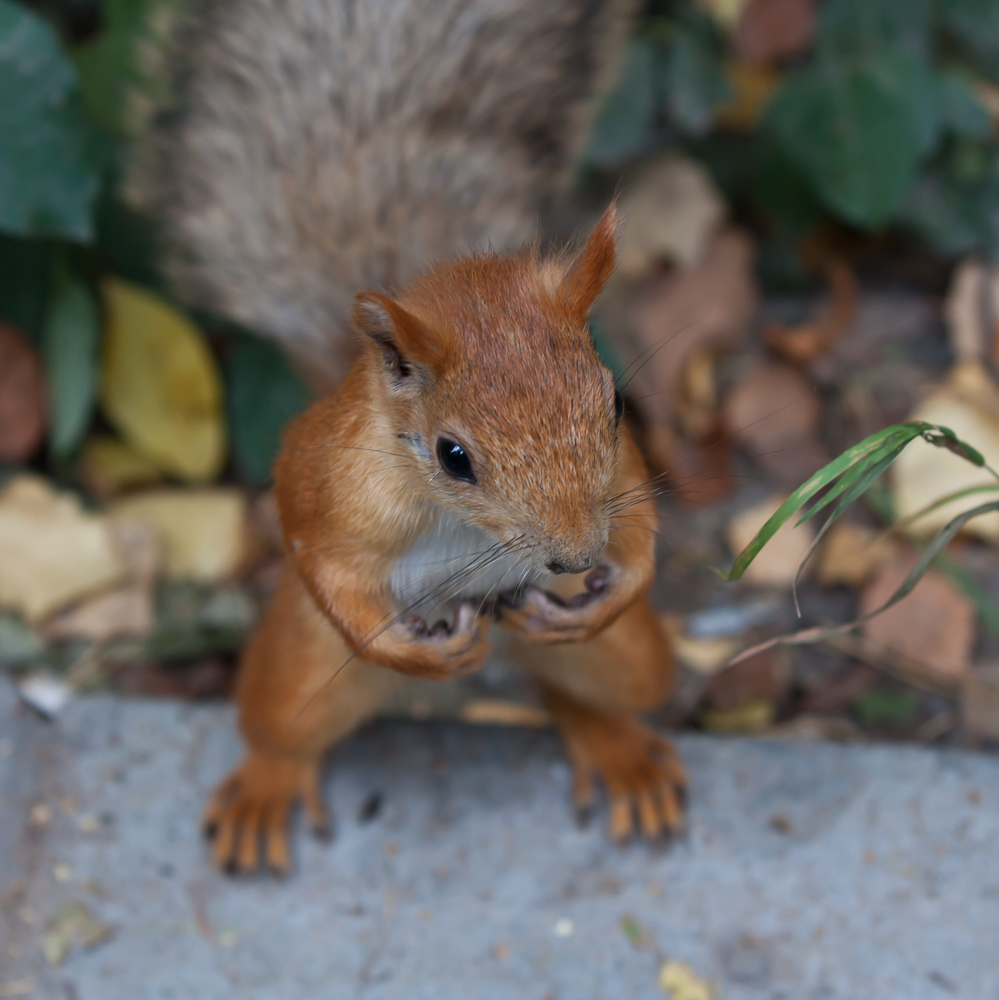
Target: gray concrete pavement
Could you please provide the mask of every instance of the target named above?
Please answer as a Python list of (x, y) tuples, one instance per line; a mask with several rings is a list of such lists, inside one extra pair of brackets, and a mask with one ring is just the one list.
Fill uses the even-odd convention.
[[(601, 825), (577, 829), (567, 807), (569, 775), (552, 734), (389, 722), (370, 729), (334, 755), (328, 784), (338, 835), (330, 846), (296, 837), (298, 872), (288, 881), (230, 881), (211, 872), (195, 823), (209, 787), (239, 755), (229, 709), (103, 698), (78, 700), (53, 724), (17, 704), (7, 684), (0, 686), (0, 994), (75, 1000), (282, 1000), (318, 998), (381, 1000), (663, 998), (656, 975), (663, 958), (680, 959), (717, 985), (723, 1000), (997, 1000), (999, 996), (999, 759), (982, 755), (891, 747), (858, 747), (687, 737), (680, 741), (692, 774), (690, 825), (686, 839), (666, 852), (608, 846)], [(38, 950), (48, 919), (74, 899), (113, 930), (110, 939), (51, 968)], [(384, 804), (376, 817), (362, 822), (363, 805), (378, 791)]]

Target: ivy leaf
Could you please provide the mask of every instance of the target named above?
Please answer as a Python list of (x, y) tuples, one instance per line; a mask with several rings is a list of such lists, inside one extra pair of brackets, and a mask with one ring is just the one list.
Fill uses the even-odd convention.
[(227, 367), (228, 394), (233, 451), (237, 466), (244, 478), (254, 485), (263, 485), (271, 479), (272, 469), (280, 443), (280, 435), (286, 424), (305, 409), (311, 400), (310, 393), (277, 348), (257, 337), (242, 336), (230, 354)]
[(43, 334), (43, 355), (48, 378), (51, 414), (50, 445), (55, 458), (62, 461), (74, 451), (88, 427), (94, 408), (99, 378), (100, 315), (96, 296), (86, 284), (65, 270), (60, 270), (56, 275), (51, 302)]
[(886, 52), (871, 60), (822, 59), (789, 79), (773, 101), (764, 123), (810, 180), (819, 196), (830, 208), (855, 225), (866, 228), (882, 226), (895, 215), (914, 182), (919, 162), (939, 136), (939, 117), (933, 113), (926, 96), (931, 80), (923, 67), (900, 51)]
[(932, 0), (831, 0), (823, 5), (818, 32), (817, 47), (827, 54), (834, 52), (838, 58), (854, 55), (876, 55), (888, 47), (897, 47), (923, 62), (929, 57), (932, 25)]
[(23, 236), (59, 236), (86, 242), (92, 238), (92, 207), (100, 184), (101, 139), (81, 112), (74, 69), (62, 53), (55, 32), (45, 21), (18, 3), (0, 0), (0, 94), (5, 95), (0, 104), (0, 230)]
[(995, 63), (999, 56), (999, 6), (992, 0), (944, 0), (938, 4), (940, 22), (969, 52), (981, 59), (984, 68), (992, 70), (991, 76), (995, 77)]
[(728, 101), (732, 93), (725, 70), (723, 50), (710, 20), (706, 15), (691, 15), (680, 20), (675, 27), (661, 71), (666, 103), (671, 116), (683, 131), (693, 135), (702, 135), (708, 132), (713, 122), (716, 109)]
[(5, 321), (25, 331), (36, 344), (39, 340), (46, 310), (51, 280), (53, 249), (51, 242), (46, 240), (26, 240), (0, 235), (0, 321)]
[(989, 113), (963, 80), (958, 76), (950, 74), (940, 76), (937, 81), (937, 99), (940, 110), (941, 123), (945, 129), (965, 138), (987, 139), (993, 130)]
[(658, 109), (655, 85), (655, 66), (657, 55), (654, 43), (646, 37), (636, 37), (628, 44), (618, 85), (607, 95), (595, 120), (583, 158), (584, 162), (597, 166), (608, 166), (622, 161), (641, 152), (647, 146)]
[(128, 133), (127, 93), (141, 84), (141, 75), (137, 63), (138, 42), (145, 30), (151, 0), (108, 0), (103, 11), (105, 27), (98, 38), (79, 47), (74, 53), (83, 101), (88, 111), (112, 134), (123, 136)]

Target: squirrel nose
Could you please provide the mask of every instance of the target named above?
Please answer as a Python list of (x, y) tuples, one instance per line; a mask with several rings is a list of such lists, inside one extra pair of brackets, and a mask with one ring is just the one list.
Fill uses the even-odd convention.
[(588, 571), (595, 564), (596, 560), (592, 557), (587, 556), (579, 559), (573, 562), (553, 559), (546, 564), (548, 569), (554, 574), (581, 573)]

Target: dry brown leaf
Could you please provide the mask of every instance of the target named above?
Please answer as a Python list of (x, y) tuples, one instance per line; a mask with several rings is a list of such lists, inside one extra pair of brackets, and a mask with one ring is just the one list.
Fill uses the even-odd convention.
[(809, 382), (797, 371), (781, 363), (765, 361), (757, 364), (732, 387), (725, 399), (722, 411), (723, 424), (727, 433), (751, 453), (758, 454), (778, 451), (814, 437), (821, 414), (821, 401)]
[(617, 272), (623, 279), (631, 281), (643, 278), (661, 263), (674, 263), (686, 268), (701, 263), (726, 213), (725, 203), (705, 168), (693, 160), (680, 154), (670, 153), (644, 165), (620, 197), (619, 208), (626, 221), (617, 255)]
[(76, 472), (81, 482), (89, 490), (101, 498), (107, 500), (133, 489), (150, 486), (162, 480), (163, 476), (156, 464), (123, 442), (109, 436), (96, 436), (88, 439), (84, 445)]
[(113, 504), (109, 512), (116, 522), (136, 521), (154, 524), (163, 548), (165, 576), (175, 579), (189, 579), (209, 583), (222, 581), (235, 575), (245, 565), (249, 552), (249, 538), (246, 497), (239, 490), (219, 488), (201, 490), (161, 489), (125, 498)]
[(19, 330), (8, 324), (0, 323), (0, 462), (19, 462), (28, 459), (40, 446), (47, 422), (46, 394), (41, 364), (36, 351)]
[(778, 703), (786, 696), (790, 679), (790, 663), (787, 650), (770, 648), (715, 674), (710, 679), (705, 690), (705, 698), (711, 710), (723, 712), (728, 712), (752, 702)]
[(662, 626), (670, 640), (671, 649), (679, 662), (697, 674), (710, 675), (722, 669), (737, 651), (739, 643), (737, 638), (725, 636), (707, 638), (693, 637), (685, 633), (682, 619), (673, 615), (663, 615), (660, 619)]
[[(975, 638), (975, 609), (967, 597), (947, 578), (937, 571), (930, 569), (910, 594), (896, 605), (861, 625), (863, 636), (876, 646), (896, 653), (920, 667), (933, 682), (947, 686), (959, 684), (969, 670), (971, 649)], [(857, 615), (868, 614), (885, 603), (899, 587), (912, 567), (913, 559), (895, 560), (879, 569), (861, 595)]]
[(735, 131), (750, 132), (757, 128), (768, 104), (780, 83), (780, 74), (772, 68), (735, 60), (726, 66), (726, 77), (733, 96), (715, 111), (715, 126)]
[[(814, 522), (809, 521), (797, 526), (793, 517), (779, 529), (747, 568), (743, 578), (748, 582), (762, 585), (789, 586), (793, 581), (799, 565), (807, 553), (815, 535)], [(727, 539), (734, 556), (742, 551), (787, 498), (783, 495), (776, 495), (736, 515), (730, 522), (727, 529)], [(810, 563), (804, 567), (803, 576), (809, 571)]]
[(42, 950), (50, 964), (55, 967), (61, 967), (71, 951), (76, 948), (91, 949), (107, 941), (114, 934), (112, 929), (108, 924), (96, 919), (83, 901), (73, 900), (63, 904), (47, 924), (47, 933), (42, 941)]
[(896, 546), (887, 538), (874, 531), (840, 519), (833, 525), (822, 543), (817, 570), (817, 577), (820, 582), (827, 585), (841, 584), (851, 587), (860, 587), (878, 567), (891, 560), (896, 554)]
[(670, 1000), (715, 1000), (716, 992), (712, 984), (698, 976), (690, 966), (682, 962), (673, 960), (662, 964), (659, 975), (659, 984), (661, 989), (669, 995)]
[(551, 717), (548, 712), (538, 706), (496, 698), (476, 698), (464, 704), (459, 711), (459, 718), (469, 724), (543, 728), (552, 725)]
[(984, 740), (999, 741), (999, 662), (981, 665), (977, 665), (966, 674), (961, 690), (961, 712), (962, 722), (967, 738), (976, 743)]
[(811, 49), (816, 27), (816, 9), (814, 0), (748, 0), (742, 9), (732, 33), (732, 43), (738, 55), (749, 63), (763, 64), (804, 55)]
[(32, 623), (40, 622), (58, 609), (120, 582), (125, 575), (125, 567), (114, 546), (107, 518), (83, 512), (78, 499), (69, 493), (57, 494), (46, 481), (33, 475), (20, 475), (9, 483), (0, 495), (0, 604), (18, 610)]
[(54, 617), (45, 628), (45, 635), (51, 641), (72, 638), (85, 638), (97, 641), (103, 641), (119, 635), (147, 636), (152, 630), (154, 621), (152, 592), (148, 586), (133, 584), (94, 597)]
[(957, 361), (982, 361), (988, 357), (999, 334), (999, 271), (977, 258), (967, 258), (954, 270), (943, 313), (947, 324), (949, 343)]
[(724, 733), (755, 733), (762, 732), (770, 728), (776, 716), (776, 706), (770, 701), (756, 700), (742, 704), (734, 708), (722, 710), (704, 710), (701, 719), (702, 725), (708, 731)]
[(646, 423), (652, 458), (661, 470), (670, 466), (670, 454), (658, 454), (655, 447), (657, 436), (667, 440), (673, 420), (672, 399), (684, 374), (686, 359), (695, 353), (718, 353), (738, 347), (744, 339), (758, 307), (758, 291), (753, 271), (754, 245), (747, 235), (735, 230), (728, 230), (716, 236), (706, 258), (699, 266), (666, 274), (639, 295), (629, 317), (638, 339), (639, 357), (629, 375), (629, 394)]
[[(976, 362), (966, 362), (955, 367), (944, 384), (918, 406), (910, 418), (943, 425), (980, 452), (992, 468), (999, 469), (999, 389), (986, 370)], [(902, 452), (892, 467), (893, 496), (898, 518), (906, 518), (948, 494), (975, 486), (997, 484), (989, 472), (973, 465), (955, 454), (917, 439)], [(907, 526), (906, 531), (915, 537), (934, 534), (955, 516), (996, 496), (981, 494), (952, 502)], [(999, 512), (969, 520), (963, 531), (994, 542), (999, 541)]]
[(826, 263), (825, 270), (830, 289), (830, 301), (822, 307), (822, 311), (816, 319), (795, 327), (789, 327), (776, 323), (769, 323), (763, 335), (765, 343), (782, 357), (794, 364), (807, 364), (825, 355), (847, 331), (853, 323), (857, 313), (857, 286), (853, 271), (845, 261), (833, 257)]

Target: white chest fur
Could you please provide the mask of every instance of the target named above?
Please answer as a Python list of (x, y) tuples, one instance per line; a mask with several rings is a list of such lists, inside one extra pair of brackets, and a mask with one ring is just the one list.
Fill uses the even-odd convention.
[(391, 577), (392, 589), (401, 607), (412, 608), (412, 612), (427, 618), (462, 599), (487, 600), (506, 590), (512, 590), (531, 579), (535, 579), (542, 574), (516, 556), (504, 553), (495, 539), (480, 529), (465, 525), (449, 515), (441, 514), (432, 529), (418, 538), (396, 564)]

